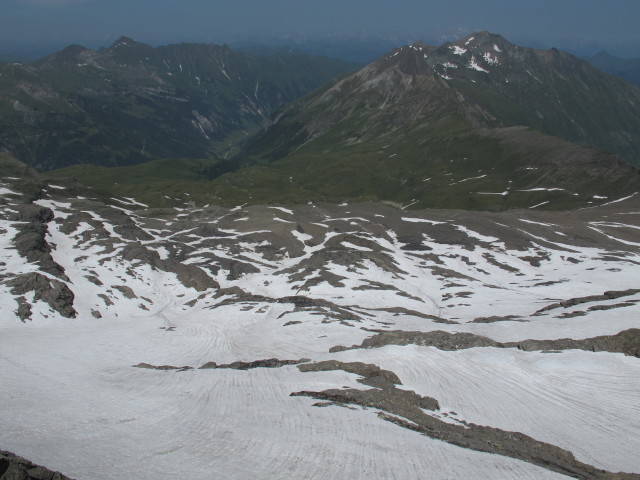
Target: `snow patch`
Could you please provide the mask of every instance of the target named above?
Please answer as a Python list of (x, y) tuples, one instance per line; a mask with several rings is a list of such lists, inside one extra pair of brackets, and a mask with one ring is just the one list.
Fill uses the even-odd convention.
[(565, 189), (561, 188), (551, 188), (535, 187), (537, 188), (525, 189), (518, 190), (516, 191), (524, 192), (543, 191), (565, 191)]
[(449, 223), (447, 222), (437, 221), (426, 219), (418, 218), (406, 217), (402, 217), (401, 219), (406, 222), (413, 223), (425, 223), (433, 225), (444, 224)]
[(497, 56), (493, 56), (488, 52), (487, 52), (483, 54), (483, 59), (486, 60), (484, 61), (490, 65), (499, 65), (500, 63), (499, 59)]
[(489, 73), (489, 71), (481, 67), (477, 62), (475, 58), (475, 56), (472, 56), (467, 68), (486, 73)]
[(551, 202), (549, 201), (544, 201), (544, 202), (534, 205), (528, 208), (530, 209), (534, 209), (536, 208), (547, 204)]
[(293, 210), (282, 207), (272, 206), (271, 206), (267, 208), (278, 210), (288, 214), (292, 215), (294, 214)]

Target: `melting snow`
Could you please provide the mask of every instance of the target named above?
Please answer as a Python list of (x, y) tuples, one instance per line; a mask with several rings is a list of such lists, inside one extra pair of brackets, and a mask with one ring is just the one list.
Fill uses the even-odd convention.
[(548, 188), (538, 187), (536, 188), (526, 189), (520, 190), (516, 190), (522, 192), (542, 191), (565, 191), (565, 189), (561, 188)]
[(635, 196), (639, 192), (637, 192), (633, 194), (632, 195), (615, 200), (604, 204), (601, 206), (609, 205), (617, 203), (622, 202), (631, 198)]
[(484, 174), (480, 176), (466, 178), (458, 181), (451, 184), (449, 185), (453, 185), (461, 183), (472, 180), (481, 179), (487, 177), (487, 174)]
[(453, 54), (460, 55), (462, 55), (467, 52), (467, 49), (465, 49), (456, 45), (455, 45), (448, 47), (452, 50)]
[(372, 249), (358, 245), (352, 243), (347, 241), (341, 241), (342, 245), (346, 246), (346, 247), (360, 251), (365, 251), (369, 252), (373, 251)]
[(406, 217), (402, 217), (402, 220), (406, 222), (415, 223), (427, 223), (433, 225), (441, 224), (445, 224), (448, 222), (437, 221), (419, 218)]
[(500, 64), (499, 59), (498, 57), (494, 57), (488, 52), (487, 52), (483, 54), (483, 59), (490, 65), (498, 65)]
[(528, 208), (532, 209), (542, 206), (551, 202), (547, 201), (545, 201), (543, 202), (530, 207)]
[(530, 71), (528, 70), (526, 70), (529, 75), (537, 81), (542, 84), (544, 84), (544, 82), (543, 82)]
[(469, 63), (468, 68), (471, 69), (486, 73), (489, 73), (489, 71), (481, 67), (477, 62), (474, 56), (473, 55)]
[(231, 80), (231, 79), (227, 73), (223, 68), (219, 66), (220, 71), (230, 80)]
[(522, 222), (528, 223), (530, 224), (546, 226), (551, 227), (557, 227), (557, 225), (555, 224), (540, 222), (530, 220), (526, 219), (518, 219)]
[(274, 206), (271, 206), (267, 208), (278, 210), (288, 214), (292, 215), (295, 213), (290, 209)]
[(502, 192), (476, 192), (477, 194), (484, 195), (496, 195), (507, 196), (505, 195), (509, 194), (509, 190), (506, 190)]
[(0, 187), (0, 195), (19, 195), (18, 193), (9, 189), (4, 187)]

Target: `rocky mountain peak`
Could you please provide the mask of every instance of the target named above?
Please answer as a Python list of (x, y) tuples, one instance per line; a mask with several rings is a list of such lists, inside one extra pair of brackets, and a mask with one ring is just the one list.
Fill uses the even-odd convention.
[[(470, 35), (454, 42), (449, 42), (439, 47), (430, 46), (422, 42), (418, 42), (395, 49), (382, 57), (378, 62), (378, 68), (398, 68), (404, 73), (410, 75), (435, 75), (446, 80), (453, 80), (456, 68), (458, 73), (471, 71), (486, 74), (504, 63), (521, 57), (518, 53), (519, 48), (508, 41), (502, 36), (485, 31), (481, 31)], [(462, 75), (456, 75), (459, 79)]]
[(495, 46), (498, 50), (507, 51), (518, 47), (507, 40), (503, 36), (486, 31), (480, 31), (471, 34), (455, 42), (448, 44), (462, 45), (468, 49), (473, 50), (480, 49), (487, 46), (492, 48)]
[[(636, 113), (640, 103), (640, 90), (599, 71), (572, 55), (556, 50), (539, 50), (514, 46), (498, 35), (481, 32), (437, 48), (418, 43), (397, 48), (355, 73), (287, 108), (274, 124), (246, 150), (247, 157), (271, 162), (287, 177), (325, 193), (315, 180), (321, 170), (334, 191), (388, 199), (413, 205), (448, 207), (464, 199), (465, 208), (495, 209), (544, 206), (575, 206), (582, 192), (589, 192), (587, 203), (613, 195), (613, 191), (638, 192), (638, 173), (630, 166), (640, 162), (640, 119)], [(340, 180), (333, 174), (347, 165), (360, 180), (356, 189), (351, 181), (338, 188)], [(571, 192), (558, 197), (515, 199), (525, 192)], [(612, 186), (614, 177), (623, 182), (609, 192), (595, 191), (605, 185)], [(471, 178), (477, 186), (475, 192), (469, 190)], [(591, 180), (575, 188), (590, 175)], [(627, 166), (612, 152), (628, 162)], [(392, 176), (397, 180), (392, 188)]]
[(80, 45), (75, 44), (67, 47), (60, 51), (54, 53), (34, 63), (34, 66), (46, 68), (64, 67), (66, 68), (76, 66), (76, 65), (86, 63), (88, 59), (96, 57), (97, 53), (95, 51)]
[(126, 36), (121, 36), (108, 48), (112, 49), (119, 48), (139, 43), (140, 42), (136, 42), (133, 38)]

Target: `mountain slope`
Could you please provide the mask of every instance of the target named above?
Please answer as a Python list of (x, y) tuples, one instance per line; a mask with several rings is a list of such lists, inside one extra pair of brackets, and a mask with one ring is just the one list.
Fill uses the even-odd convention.
[(617, 76), (633, 84), (640, 86), (640, 58), (620, 58), (612, 55), (605, 51), (602, 51), (590, 57), (584, 57), (590, 64), (609, 74)]
[[(418, 44), (398, 49), (350, 76), (285, 108), (270, 127), (245, 150), (244, 165), (259, 163), (259, 167), (217, 180), (216, 185), (248, 190), (265, 175), (288, 178), (295, 186), (327, 196), (374, 197), (404, 202), (416, 201), (419, 206), (481, 208), (530, 207), (536, 203), (532, 195), (512, 195), (514, 190), (565, 191), (567, 197), (554, 204), (557, 209), (577, 205), (593, 198), (638, 191), (637, 171), (608, 151), (620, 154), (630, 163), (637, 162), (640, 145), (640, 89), (595, 70), (583, 61), (559, 51), (540, 51), (516, 47), (497, 35), (482, 32), (439, 48)], [(490, 200), (481, 193), (505, 193)]]
[(0, 64), (0, 149), (8, 150), (18, 159), (44, 170), (82, 163), (113, 166), (140, 163), (150, 159), (176, 157), (200, 158), (232, 154), (239, 144), (263, 127), (272, 113), (279, 107), (304, 95), (353, 66), (346, 61), (289, 53), (264, 57), (245, 52), (235, 52), (226, 46), (189, 44), (170, 45), (156, 48), (122, 37), (108, 48), (95, 51), (79, 46), (71, 46), (31, 65), (15, 64)]

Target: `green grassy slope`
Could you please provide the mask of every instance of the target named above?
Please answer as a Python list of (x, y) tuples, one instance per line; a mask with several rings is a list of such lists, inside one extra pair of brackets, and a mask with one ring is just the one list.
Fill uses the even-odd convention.
[(31, 65), (0, 64), (0, 147), (10, 152), (17, 158), (42, 170), (47, 170), (82, 163), (110, 166), (125, 166), (159, 158), (202, 158), (219, 155), (232, 156), (242, 144), (266, 124), (271, 114), (283, 105), (303, 96), (354, 65), (341, 60), (286, 53), (264, 57), (245, 52), (236, 52), (225, 46), (190, 44), (171, 45), (155, 48), (123, 37), (108, 48), (95, 51), (79, 46), (71, 46)]

